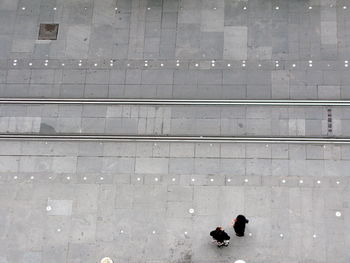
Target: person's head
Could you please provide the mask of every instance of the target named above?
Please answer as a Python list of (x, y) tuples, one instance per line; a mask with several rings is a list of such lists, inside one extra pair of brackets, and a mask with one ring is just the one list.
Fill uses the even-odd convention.
[(218, 227), (217, 226), (216, 231), (222, 231), (224, 229), (222, 227)]
[(244, 215), (238, 215), (236, 219), (236, 220), (240, 221), (244, 221), (246, 219)]

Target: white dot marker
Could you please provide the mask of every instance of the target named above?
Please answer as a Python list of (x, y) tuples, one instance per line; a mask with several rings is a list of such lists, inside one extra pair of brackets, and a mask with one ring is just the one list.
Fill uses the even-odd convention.
[(46, 211), (51, 211), (52, 209), (52, 207), (51, 206), (47, 206), (46, 209)]
[(335, 183), (339, 185), (341, 183), (339, 181), (335, 181), (337, 182)]
[(246, 67), (246, 64), (242, 64), (242, 67)]
[(111, 68), (114, 64), (112, 63), (110, 63)]
[(257, 65), (260, 67), (263, 65), (259, 64)]
[(147, 10), (151, 10), (150, 6), (149, 8), (148, 6)]
[(340, 217), (342, 215), (340, 211), (338, 211), (334, 214), (338, 217)]
[(155, 182), (156, 181), (160, 180), (158, 178), (154, 178)]
[(31, 176), (30, 179), (33, 180), (34, 178), (34, 176)]
[(193, 214), (194, 213), (194, 209), (192, 208), (190, 208), (189, 211), (190, 214)]
[(162, 67), (165, 65), (162, 63), (159, 65)]
[(30, 66), (34, 65), (30, 62), (30, 63), (27, 64)]
[(143, 65), (146, 67), (149, 65), (146, 63)]
[(347, 6), (343, 6), (344, 11), (346, 8), (347, 10)]
[(58, 227), (57, 232), (61, 232), (61, 229), (59, 228)]
[(152, 234), (156, 234), (156, 231), (154, 230), (153, 229)]
[(245, 6), (244, 5), (243, 10), (247, 10), (247, 7)]
[(197, 63), (196, 62), (195, 67), (198, 67), (200, 65)]
[(317, 184), (321, 184), (321, 181), (319, 180), (317, 180)]
[(195, 180), (195, 178), (192, 178), (191, 181), (194, 182)]
[(183, 233), (186, 235), (189, 233), (186, 231)]
[(293, 64), (292, 67), (295, 68), (296, 66), (296, 64)]
[(53, 7), (53, 10), (56, 11), (57, 9), (57, 7)]
[(65, 66), (65, 64), (63, 63), (60, 65)]
[(18, 179), (18, 176), (15, 176), (13, 177), (15, 181), (16, 180)]
[(348, 64), (343, 65), (346, 67), (348, 67)]
[(104, 177), (100, 177), (100, 180), (104, 180)]
[(83, 177), (83, 180), (86, 181), (87, 179), (87, 177)]
[(65, 178), (68, 180), (72, 179), (68, 176)]
[(17, 61), (17, 59), (14, 59), (13, 62), (16, 63)]
[(279, 6), (276, 6), (275, 9), (278, 10), (279, 10)]
[(209, 180), (212, 182), (215, 180), (212, 178)]
[(52, 180), (52, 178), (53, 177), (49, 176), (49, 180)]
[(26, 10), (26, 7), (24, 6), (23, 5), (22, 10)]
[(316, 238), (318, 236), (315, 234), (313, 234), (313, 238)]
[(227, 67), (231, 67), (231, 64), (227, 64)]
[(302, 184), (303, 184), (303, 180), (299, 180), (299, 183)]
[(231, 179), (229, 178), (228, 177), (227, 182), (231, 182)]
[(140, 181), (142, 179), (139, 177), (138, 176), (137, 181)]
[(246, 179), (244, 179), (244, 182), (247, 183), (249, 181), (246, 177)]
[(309, 10), (313, 10), (311, 9), (314, 7), (310, 6), (308, 8)]
[(119, 9), (116, 7), (113, 9), (117, 11)]
[(13, 66), (16, 66), (17, 64), (18, 63), (13, 63)]
[(125, 232), (122, 230), (120, 230), (120, 233), (123, 234)]
[(93, 65), (96, 67), (99, 65), (96, 63)]
[(172, 181), (175, 182), (176, 180), (176, 178), (172, 178)]
[(287, 182), (286, 181), (284, 178), (282, 181), (283, 184)]
[(218, 8), (215, 7), (212, 9), (216, 10)]
[(247, 234), (250, 236), (252, 236), (252, 233)]
[(83, 65), (80, 63), (77, 65), (80, 67)]
[(280, 236), (282, 238), (285, 236), (281, 233)]
[(175, 65), (178, 67), (181, 65), (178, 63)]

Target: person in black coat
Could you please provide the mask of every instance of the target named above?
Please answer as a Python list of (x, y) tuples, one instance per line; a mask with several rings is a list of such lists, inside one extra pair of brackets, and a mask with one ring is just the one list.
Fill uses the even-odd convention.
[(241, 237), (244, 236), (245, 228), (246, 224), (250, 222), (248, 221), (244, 215), (239, 215), (233, 220), (234, 224), (233, 227), (236, 233), (236, 237), (237, 236)]
[(230, 236), (226, 233), (222, 227), (217, 227), (216, 229), (210, 232), (210, 236), (215, 240), (218, 246), (218, 247), (227, 246), (228, 246), (230, 238)]

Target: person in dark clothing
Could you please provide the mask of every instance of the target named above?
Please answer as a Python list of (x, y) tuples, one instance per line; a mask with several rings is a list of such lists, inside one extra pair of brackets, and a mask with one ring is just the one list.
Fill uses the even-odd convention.
[(246, 224), (250, 222), (248, 221), (244, 215), (239, 215), (233, 220), (234, 224), (233, 227), (236, 233), (236, 237), (237, 236), (241, 237), (244, 236), (245, 228)]
[(228, 246), (230, 238), (230, 236), (226, 233), (222, 227), (217, 227), (216, 229), (210, 232), (210, 236), (212, 236), (212, 237), (216, 243), (218, 247)]

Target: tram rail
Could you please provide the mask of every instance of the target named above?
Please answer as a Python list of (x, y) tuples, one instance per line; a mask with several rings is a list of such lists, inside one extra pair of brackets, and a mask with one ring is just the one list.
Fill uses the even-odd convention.
[(350, 106), (350, 100), (243, 100), (239, 99), (227, 100), (223, 100), (185, 99), (136, 99), (124, 98), (118, 99), (90, 98), (0, 98), (0, 104), (69, 104), (81, 104), (104, 105), (159, 105), (157, 106), (166, 105), (175, 105), (182, 106), (180, 105), (221, 106), (232, 106), (236, 105), (251, 106)]
[(220, 143), (244, 143), (287, 144), (350, 144), (350, 137), (241, 137), (219, 136), (164, 136), (142, 135), (105, 135), (97, 134), (93, 135), (81, 134), (56, 134), (52, 135), (34, 134), (12, 134), (9, 133), (5, 134), (0, 134), (0, 140), (15, 141), (86, 141), (109, 142), (190, 142)]

